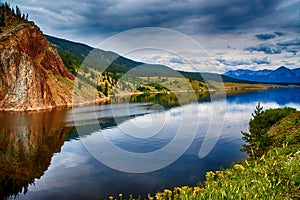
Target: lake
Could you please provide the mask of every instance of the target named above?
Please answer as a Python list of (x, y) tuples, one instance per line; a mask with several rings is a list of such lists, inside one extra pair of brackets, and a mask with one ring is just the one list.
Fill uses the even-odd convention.
[(291, 107), (300, 109), (300, 88), (287, 88), (285, 89), (272, 89), (233, 95), (229, 95), (225, 98), (217, 98), (211, 103), (209, 95), (199, 94), (196, 101), (191, 101), (188, 94), (180, 94), (183, 101), (178, 101), (177, 96), (170, 94), (148, 94), (116, 98), (114, 104), (96, 105), (65, 111), (55, 111), (39, 113), (0, 113), (0, 194), (2, 198), (33, 199), (106, 199), (112, 194), (116, 197), (120, 192), (126, 196), (130, 195), (146, 197), (148, 193), (153, 194), (158, 191), (176, 186), (195, 185), (200, 181), (204, 180), (206, 172), (230, 167), (233, 163), (243, 160), (247, 155), (239, 150), (243, 143), (241, 131), (247, 131), (250, 117), (259, 101), (264, 108)]

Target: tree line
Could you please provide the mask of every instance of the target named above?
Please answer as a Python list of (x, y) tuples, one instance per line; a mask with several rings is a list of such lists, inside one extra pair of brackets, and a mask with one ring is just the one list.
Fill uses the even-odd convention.
[(5, 27), (7, 22), (7, 19), (11, 19), (15, 17), (16, 18), (20, 20), (24, 20), (28, 21), (28, 13), (26, 14), (21, 12), (20, 8), (17, 5), (15, 8), (11, 7), (9, 3), (5, 2), (0, 4), (0, 27)]

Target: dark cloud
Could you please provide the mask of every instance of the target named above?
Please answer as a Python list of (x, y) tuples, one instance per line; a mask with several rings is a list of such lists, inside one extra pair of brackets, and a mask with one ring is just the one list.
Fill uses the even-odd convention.
[(278, 54), (282, 53), (282, 50), (276, 46), (268, 43), (263, 43), (265, 44), (261, 44), (258, 46), (253, 46), (244, 48), (245, 51), (249, 51), (251, 52), (255, 51), (260, 52), (264, 52), (266, 54)]
[(277, 36), (274, 34), (259, 34), (255, 35), (256, 38), (260, 40), (267, 40), (275, 38)]
[(279, 54), (283, 52), (288, 52), (294, 54), (292, 55), (296, 55), (297, 52), (300, 51), (300, 38), (294, 38), (296, 39), (285, 40), (287, 41), (278, 42), (274, 44), (270, 43), (263, 43), (257, 46), (252, 46), (244, 48), (245, 51), (255, 52), (253, 51), (259, 52), (263, 52), (266, 54)]
[[(61, 1), (45, 0), (41, 1), (37, 0), (15, 0), (10, 2), (14, 6), (18, 4), (22, 11), (29, 14), (29, 19), (34, 21), (47, 34), (71, 40), (83, 42), (93, 46), (97, 46), (98, 42), (118, 33), (134, 28), (149, 27), (159, 27), (170, 28), (192, 36), (202, 42), (205, 37), (211, 40), (207, 42), (206, 48), (214, 52), (226, 54), (230, 51), (240, 51), (261, 52), (265, 54), (279, 54), (283, 52), (289, 52), (295, 55), (299, 50), (299, 39), (292, 39), (294, 35), (299, 35), (300, 31), (300, 16), (299, 14), (300, 0), (229, 0), (162, 0), (113, 0), (65, 0)], [(268, 64), (268, 60), (252, 60), (248, 58), (248, 61), (237, 61), (220, 59), (219, 64), (230, 66), (246, 65), (250, 67), (261, 64)], [(259, 40), (274, 43), (252, 44), (254, 35)], [(181, 60), (171, 60), (170, 62), (179, 63)], [(222, 47), (229, 46), (225, 51)], [(267, 40), (275, 37), (275, 40)]]
[(269, 57), (266, 57), (262, 58), (255, 58), (251, 59), (252, 62), (259, 65), (263, 64), (267, 64), (267, 65), (271, 64), (271, 63), (268, 58)]
[(295, 38), (297, 39), (294, 39), (282, 42), (278, 42), (277, 45), (280, 46), (300, 46), (300, 38)]
[(258, 65), (267, 64), (267, 65), (271, 64), (271, 63), (268, 57), (265, 57), (261, 58), (252, 58), (251, 61), (239, 60), (230, 60), (220, 59), (216, 59), (218, 62), (223, 64), (227, 66), (234, 66), (249, 65), (247, 66), (252, 65)]
[(285, 51), (292, 53), (294, 55), (296, 55), (298, 51), (299, 50), (293, 49), (288, 49)]
[(278, 36), (286, 36), (286, 33), (277, 31), (278, 32), (274, 32), (274, 34), (276, 34)]
[(55, 1), (50, 0), (38, 1), (27, 1), (15, 0), (13, 4), (19, 4), (20, 8), (29, 13), (31, 19), (37, 22), (47, 30), (68, 31), (68, 34), (80, 34), (84, 35), (93, 34), (113, 34), (133, 28), (155, 26), (171, 28), (190, 34), (201, 33), (205, 33), (214, 34), (222, 32), (231, 32), (235, 30), (243, 30), (248, 31), (253, 28), (274, 26), (286, 26), (286, 21), (282, 24), (279, 19), (275, 23), (268, 19), (273, 19), (272, 16), (277, 13), (281, 15), (287, 14), (284, 7), (277, 11), (278, 6), (283, 2), (279, 0), (234, 0), (230, 1), (216, 0), (212, 1), (180, 0), (166, 0), (162, 1), (158, 0), (140, 1), (125, 0), (121, 1), (101, 0), (81, 0), (77, 1), (73, 0)]
[(227, 66), (236, 66), (245, 65), (249, 65), (251, 64), (250, 62), (239, 60), (241, 61), (235, 60), (230, 60), (220, 59), (216, 59), (217, 61)]

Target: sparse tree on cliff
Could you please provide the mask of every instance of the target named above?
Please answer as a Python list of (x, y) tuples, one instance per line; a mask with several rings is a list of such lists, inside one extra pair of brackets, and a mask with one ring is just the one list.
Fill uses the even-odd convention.
[(5, 22), (5, 16), (3, 12), (2, 11), (0, 18), (0, 27), (4, 27), (6, 25)]
[(103, 92), (105, 96), (108, 96), (108, 84), (109, 83), (105, 82), (105, 87), (104, 92)]
[(5, 1), (4, 5), (6, 9), (10, 9), (10, 5), (6, 2)]
[(16, 15), (21, 18), (21, 14), (22, 16), (21, 11), (17, 5), (16, 7)]

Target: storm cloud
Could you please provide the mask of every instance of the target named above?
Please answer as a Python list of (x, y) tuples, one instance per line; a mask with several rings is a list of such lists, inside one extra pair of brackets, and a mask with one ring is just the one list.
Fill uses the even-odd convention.
[(300, 46), (300, 38), (295, 38), (297, 39), (294, 39), (282, 42), (278, 42), (277, 45), (280, 46)]
[[(136, 28), (149, 27), (158, 27), (169, 28), (178, 31), (194, 38), (207, 49), (214, 53), (219, 62), (220, 66), (229, 65), (234, 67), (256, 65), (269, 65), (269, 68), (277, 68), (281, 63), (280, 58), (296, 64), (296, 54), (299, 50), (300, 18), (299, 11), (300, 1), (290, 0), (283, 1), (279, 0), (232, 0), (228, 1), (218, 0), (147, 0), (75, 0), (67, 0), (61, 1), (45, 0), (41, 1), (35, 0), (26, 1), (20, 0), (13, 0), (9, 2), (13, 6), (18, 5), (24, 13), (28, 13), (30, 19), (38, 25), (44, 33), (70, 40), (82, 42), (95, 47), (102, 41), (121, 32)], [(261, 54), (271, 56), (272, 62), (268, 60), (250, 60), (254, 57), (261, 57)], [(168, 62), (180, 65), (180, 60), (171, 60)], [(195, 58), (195, 64), (202, 61)]]
[(230, 60), (220, 59), (216, 59), (217, 61), (225, 65), (230, 66), (235, 66), (246, 65), (250, 65), (251, 63), (251, 62), (240, 60)]
[(276, 46), (268, 43), (264, 43), (266, 44), (261, 44), (257, 46), (252, 46), (244, 48), (245, 51), (249, 51), (251, 52), (255, 51), (260, 52), (264, 52), (266, 54), (278, 54), (282, 53), (282, 50)]
[(265, 64), (271, 64), (270, 59), (268, 57), (264, 57), (262, 58), (252, 58), (251, 61), (256, 64), (260, 65)]
[[(276, 0), (267, 0), (253, 1), (243, 0), (225, 1), (221, 0), (209, 1), (204, 1), (188, 0), (184, 1), (176, 0), (167, 0), (163, 1), (157, 0), (142, 1), (122, 0), (113, 1), (107, 0), (81, 0), (77, 1), (73, 0), (55, 1), (48, 0), (40, 1), (28, 1), (14, 0), (13, 5), (18, 4), (22, 10), (29, 13), (30, 18), (49, 30), (64, 31), (70, 34), (106, 34), (110, 35), (133, 28), (154, 26), (170, 28), (181, 31), (188, 34), (205, 33), (214, 34), (236, 30), (248, 30), (252, 28), (263, 27), (270, 27), (275, 28), (274, 25), (278, 27), (289, 26), (294, 29), (298, 23), (294, 20), (278, 20), (281, 15), (285, 15), (287, 10), (289, 11), (294, 8), (290, 4), (281, 5), (282, 1)], [(272, 17), (276, 12), (276, 17)], [(272, 20), (276, 19), (276, 23)], [(299, 26), (296, 30), (300, 30)]]
[(267, 40), (275, 38), (277, 36), (274, 34), (259, 34), (255, 35), (256, 38), (260, 40)]

